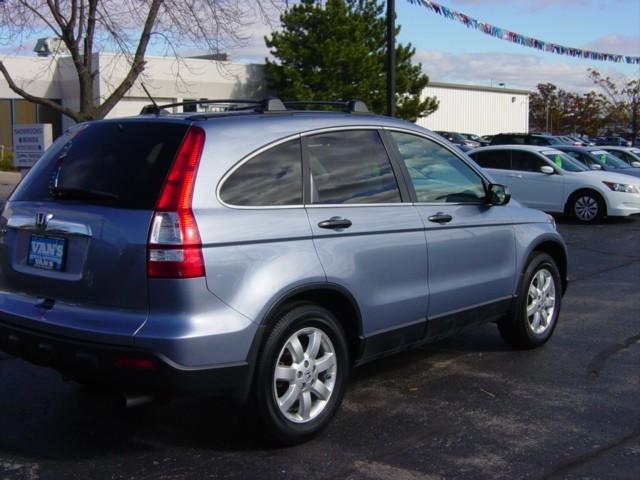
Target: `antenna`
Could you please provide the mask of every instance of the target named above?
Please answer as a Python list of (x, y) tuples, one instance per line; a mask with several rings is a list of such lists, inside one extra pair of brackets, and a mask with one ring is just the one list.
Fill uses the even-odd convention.
[(158, 114), (160, 113), (160, 109), (157, 104), (142, 81), (140, 83), (144, 91), (152, 103), (153, 105), (153, 111), (147, 107), (148, 108), (143, 109), (143, 113), (153, 113)]

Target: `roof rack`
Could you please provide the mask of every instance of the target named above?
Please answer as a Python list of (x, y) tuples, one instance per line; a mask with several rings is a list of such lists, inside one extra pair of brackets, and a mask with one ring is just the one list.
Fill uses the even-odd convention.
[(226, 99), (204, 100), (190, 100), (186, 101), (160, 105), (148, 105), (142, 108), (140, 115), (153, 114), (169, 113), (167, 108), (182, 106), (203, 105), (219, 105), (223, 107), (225, 111), (253, 110), (260, 113), (280, 111), (286, 111), (286, 107), (280, 99), (273, 97), (268, 97), (262, 100), (244, 99)]
[[(268, 97), (261, 100), (243, 99), (190, 100), (186, 101), (160, 105), (148, 105), (142, 108), (140, 115), (151, 115), (167, 114), (171, 113), (166, 109), (181, 106), (206, 105), (219, 105), (222, 109), (222, 113), (238, 111), (252, 111), (256, 113), (280, 113), (291, 112), (291, 109), (305, 111), (310, 109), (304, 107), (339, 107), (344, 113), (370, 113), (365, 103), (360, 100), (338, 101), (282, 101), (278, 98), (274, 97)], [(207, 115), (213, 112), (193, 112), (195, 116)], [(315, 110), (316, 112), (326, 110)]]
[(370, 113), (365, 103), (360, 100), (349, 100), (347, 101), (284, 101), (283, 103), (287, 108), (292, 107), (298, 109), (301, 107), (310, 106), (312, 107), (319, 106), (340, 107), (345, 113)]

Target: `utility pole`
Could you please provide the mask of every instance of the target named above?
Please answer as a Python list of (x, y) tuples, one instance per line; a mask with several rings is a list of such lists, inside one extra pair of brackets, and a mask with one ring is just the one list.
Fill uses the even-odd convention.
[(387, 36), (387, 114), (392, 117), (395, 117), (396, 111), (395, 95), (396, 71), (395, 38), (395, 0), (387, 0), (386, 22)]

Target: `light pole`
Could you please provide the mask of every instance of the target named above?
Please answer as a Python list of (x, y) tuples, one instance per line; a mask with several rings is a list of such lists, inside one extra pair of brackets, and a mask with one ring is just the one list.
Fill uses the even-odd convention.
[(395, 40), (395, 0), (387, 0), (386, 22), (387, 26), (387, 96), (387, 114), (392, 117), (394, 117), (396, 113), (395, 92), (396, 69)]

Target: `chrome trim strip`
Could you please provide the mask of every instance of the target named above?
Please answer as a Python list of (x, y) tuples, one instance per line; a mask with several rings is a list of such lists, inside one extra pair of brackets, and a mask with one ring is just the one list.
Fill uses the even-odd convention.
[(37, 231), (56, 234), (54, 233), (90, 237), (92, 236), (92, 231), (90, 226), (85, 224), (61, 220), (54, 218), (48, 222), (44, 230), (37, 226), (35, 222), (35, 217), (23, 215), (13, 215), (8, 220), (6, 225), (10, 228), (33, 231)]

